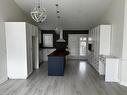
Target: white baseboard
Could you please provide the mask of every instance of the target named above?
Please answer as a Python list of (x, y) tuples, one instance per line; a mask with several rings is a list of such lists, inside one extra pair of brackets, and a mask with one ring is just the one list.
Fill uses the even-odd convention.
[[(8, 74), (8, 78), (11, 79), (27, 79), (27, 76), (19, 75), (13, 76), (9, 76)], [(29, 76), (31, 73), (28, 75)]]
[(127, 83), (125, 82), (119, 82), (120, 85), (125, 86), (127, 87)]
[(88, 58), (84, 56), (68, 56), (68, 59), (76, 59), (87, 60)]
[(1, 80), (0, 78), (0, 84), (1, 84), (9, 79), (8, 78), (7, 75), (5, 78), (4, 76)]

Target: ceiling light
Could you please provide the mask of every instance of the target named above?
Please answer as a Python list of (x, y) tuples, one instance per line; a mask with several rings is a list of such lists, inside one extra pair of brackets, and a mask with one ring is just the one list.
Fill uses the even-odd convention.
[(42, 8), (41, 4), (41, 0), (36, 0), (35, 3), (35, 7), (31, 12), (31, 16), (33, 19), (35, 21), (39, 23), (44, 22), (42, 21), (46, 20), (47, 16), (47, 13), (45, 8)]

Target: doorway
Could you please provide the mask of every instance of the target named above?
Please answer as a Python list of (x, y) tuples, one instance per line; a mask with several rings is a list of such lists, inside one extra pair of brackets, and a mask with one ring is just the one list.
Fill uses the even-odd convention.
[(87, 37), (80, 37), (80, 56), (86, 56), (86, 52), (87, 48), (86, 50), (87, 41)]
[(72, 59), (87, 59), (87, 35), (85, 34), (69, 34), (68, 39), (68, 48), (70, 53), (69, 58)]

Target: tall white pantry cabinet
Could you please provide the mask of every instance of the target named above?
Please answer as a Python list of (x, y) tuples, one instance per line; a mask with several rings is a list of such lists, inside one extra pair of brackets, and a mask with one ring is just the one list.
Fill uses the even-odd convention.
[(104, 75), (105, 71), (104, 61), (106, 60), (102, 59), (101, 60), (101, 55), (105, 55), (106, 56), (110, 55), (110, 51), (111, 39), (111, 30), (112, 26), (110, 25), (100, 25), (94, 28), (89, 31), (89, 37), (92, 38), (92, 50), (93, 51), (89, 52), (89, 59), (88, 59), (90, 64), (98, 71), (100, 75)]
[(32, 49), (33, 51), (32, 46), (32, 37), (37, 35), (38, 31), (38, 28), (37, 27), (25, 22), (5, 22), (6, 41), (7, 55), (7, 69), (8, 77), (11, 79), (26, 79), (33, 71), (33, 62)]

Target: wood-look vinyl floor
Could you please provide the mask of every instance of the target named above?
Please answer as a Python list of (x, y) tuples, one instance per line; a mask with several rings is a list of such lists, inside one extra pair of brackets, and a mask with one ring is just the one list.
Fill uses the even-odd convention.
[(119, 85), (120, 84), (114, 83), (105, 83), (103, 78), (100, 78), (96, 71), (85, 61), (73, 60), (69, 60), (66, 65), (65, 74), (66, 75), (62, 77), (50, 76), (47, 75), (47, 65), (46, 63), (42, 65), (41, 66), (40, 70), (35, 70), (33, 74), (26, 80), (10, 80), (0, 85), (0, 95), (127, 95), (127, 88)]

